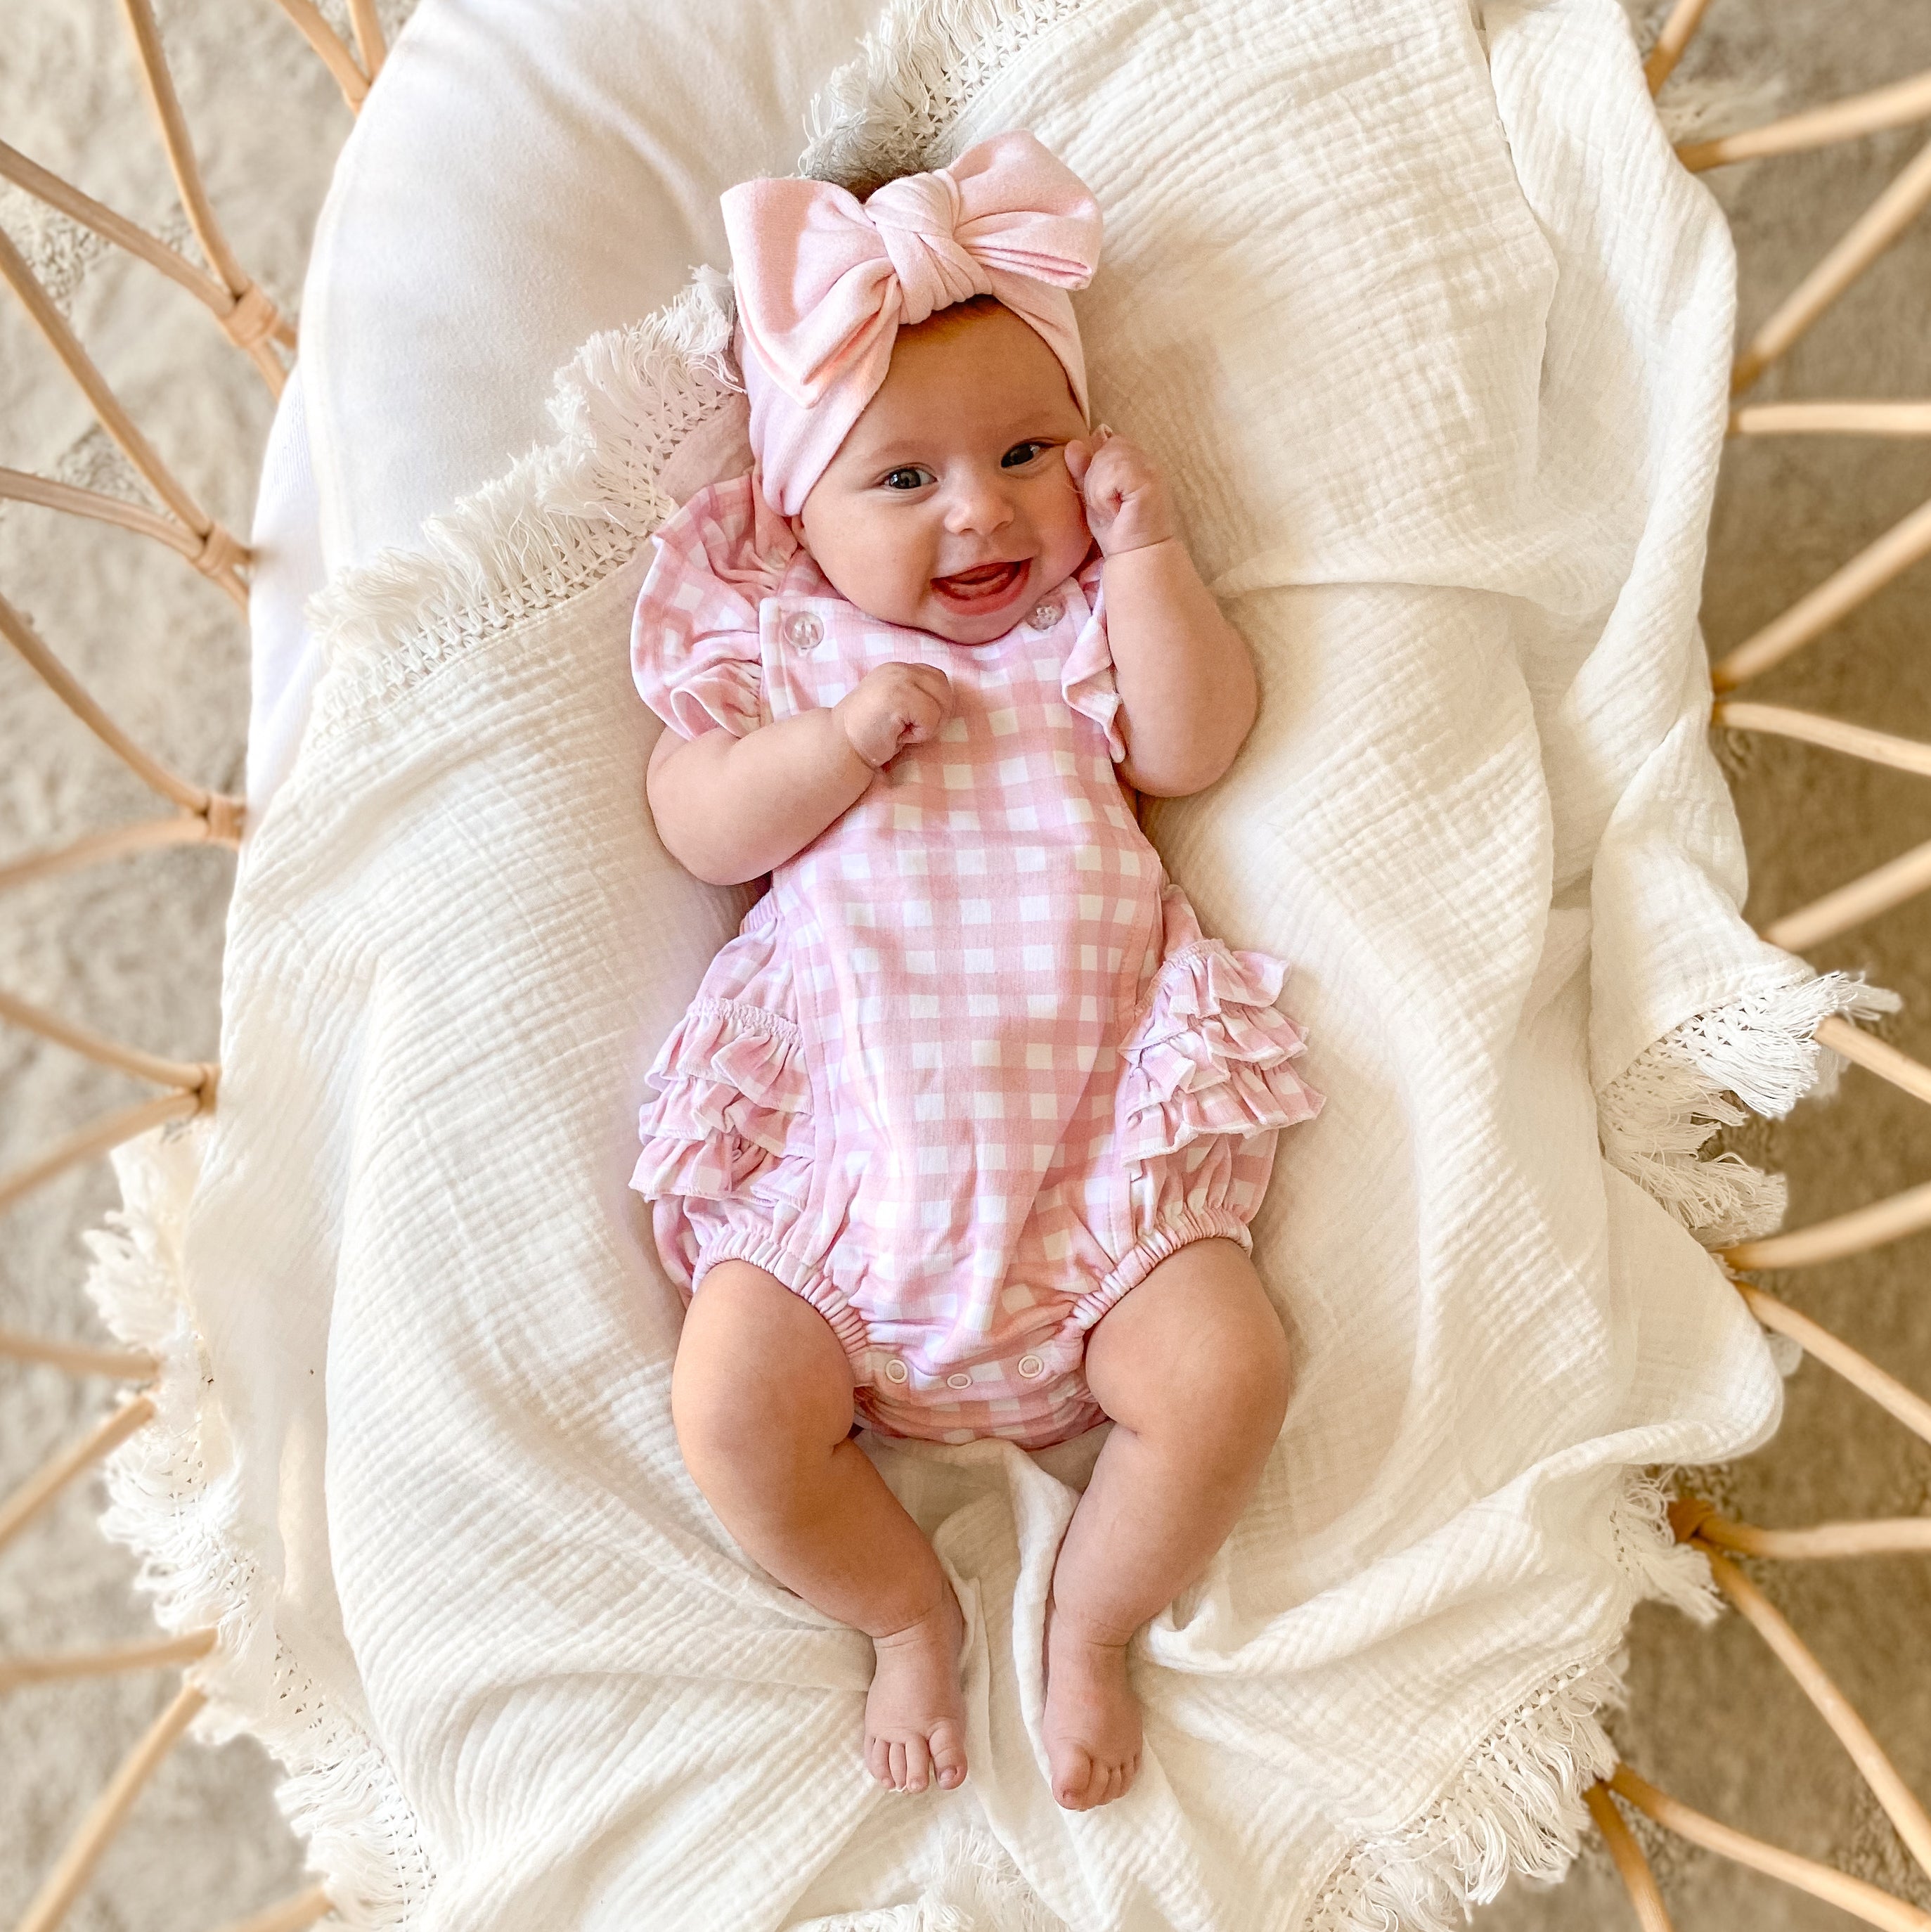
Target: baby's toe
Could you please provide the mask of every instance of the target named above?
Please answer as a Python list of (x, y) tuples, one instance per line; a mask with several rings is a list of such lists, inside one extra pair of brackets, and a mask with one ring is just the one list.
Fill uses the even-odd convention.
[(927, 1742), (924, 1736), (915, 1733), (905, 1744), (906, 1772), (903, 1789), (913, 1792), (922, 1792), (927, 1787), (930, 1771), (930, 1757)]
[(967, 1759), (959, 1725), (948, 1720), (937, 1724), (931, 1732), (929, 1743), (937, 1781), (942, 1790), (954, 1790), (964, 1782), (967, 1770)]
[(888, 1743), (882, 1737), (871, 1736), (866, 1739), (864, 1756), (867, 1768), (877, 1780), (885, 1786), (890, 1783)]
[(1095, 1769), (1092, 1759), (1086, 1751), (1076, 1746), (1066, 1748), (1054, 1766), (1051, 1784), (1055, 1800), (1063, 1808), (1075, 1810), (1087, 1808), (1093, 1801), (1090, 1795)]

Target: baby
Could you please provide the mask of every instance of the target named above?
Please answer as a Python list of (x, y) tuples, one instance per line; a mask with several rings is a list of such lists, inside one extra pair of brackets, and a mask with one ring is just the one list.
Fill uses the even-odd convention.
[(1199, 1576), (1248, 1501), (1282, 1424), (1289, 1383), (1285, 1334), (1247, 1256), (1278, 1131), (1320, 1106), (1289, 1066), (1302, 1036), (1275, 1006), (1282, 965), (1207, 938), (1139, 829), (1126, 790), (1180, 796), (1213, 784), (1236, 756), (1257, 706), (1249, 656), (1195, 572), (1156, 467), (1125, 439), (1088, 429), (1084, 363), (1067, 289), (1085, 286), (1097, 260), (1100, 218), (1086, 188), (1030, 135), (1009, 133), (858, 200), (816, 181), (753, 181), (725, 195), (755, 469), (702, 492), (664, 526), (635, 616), (633, 664), (642, 694), (668, 725), (649, 763), (648, 796), (664, 845), (701, 879), (771, 881), (655, 1063), (637, 1173), (667, 1265), (692, 1294), (673, 1372), (673, 1418), (693, 1478), (733, 1538), (781, 1584), (873, 1640), (865, 1758), (891, 1789), (955, 1788), (967, 1774), (958, 1604), (934, 1552), (852, 1437), (855, 1418), (883, 1434), (957, 1444), (989, 1436), (1036, 1449), (1113, 1424), (1056, 1559), (1048, 1612), (1042, 1742), (1054, 1798), (1081, 1810), (1127, 1791), (1142, 1750), (1126, 1656), (1134, 1633)]

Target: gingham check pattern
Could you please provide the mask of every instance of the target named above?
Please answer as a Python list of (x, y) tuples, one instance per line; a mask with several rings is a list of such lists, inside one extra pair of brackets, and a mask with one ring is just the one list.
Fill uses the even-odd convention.
[(826, 1315), (853, 1358), (864, 1419), (889, 1432), (957, 1442), (993, 1435), (1040, 1447), (1101, 1419), (1079, 1370), (1087, 1331), (1159, 1261), (1193, 1239), (1247, 1239), (1281, 1126), (1311, 1116), (1320, 1103), (1289, 1066), (1302, 1036), (1272, 1004), (1284, 976), (1279, 962), (1208, 940), (1138, 825), (1114, 766), (1121, 752), (1096, 558), (994, 643), (971, 647), (871, 619), (839, 597), (743, 478), (706, 490), (665, 526), (636, 612), (633, 667), (645, 699), (677, 730), (748, 730), (840, 700), (873, 667), (895, 660), (935, 664), (952, 679), (955, 710), (935, 742), (901, 753), (856, 805), (778, 872), (656, 1062), (634, 1186), (655, 1200), (658, 1243), (674, 1273), (694, 1288), (718, 1260), (740, 1257), (769, 1270)]

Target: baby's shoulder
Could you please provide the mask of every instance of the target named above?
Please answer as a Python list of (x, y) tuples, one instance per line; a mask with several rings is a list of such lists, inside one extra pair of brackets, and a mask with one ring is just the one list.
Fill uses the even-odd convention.
[(691, 497), (655, 532), (656, 555), (644, 588), (646, 599), (658, 590), (706, 579), (730, 589), (754, 604), (763, 596), (777, 593), (805, 556), (787, 523), (766, 502), (750, 472), (709, 485)]

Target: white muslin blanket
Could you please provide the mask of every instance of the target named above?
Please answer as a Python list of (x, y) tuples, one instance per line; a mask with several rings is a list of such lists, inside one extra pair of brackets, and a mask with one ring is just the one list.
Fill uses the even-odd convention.
[(1554, 1875), (1573, 1850), (1630, 1605), (1658, 1591), (1697, 1604), (1699, 1558), (1673, 1552), (1643, 1466), (1732, 1456), (1774, 1427), (1780, 1388), (1762, 1336), (1689, 1226), (1762, 1218), (1773, 1190), (1747, 1170), (1694, 1161), (1723, 1090), (1785, 1106), (1809, 1078), (1815, 1019), (1856, 998), (1749, 934), (1736, 825), (1705, 740), (1709, 693), (1695, 617), (1732, 334), (1732, 258), (1716, 208), (1669, 153), (1615, 0), (926, 0), (898, 8), (828, 102), (806, 167), (860, 182), (1027, 126), (1094, 187), (1108, 224), (1105, 266), (1080, 305), (1099, 414), (1167, 464), (1204, 573), (1253, 644), (1265, 692), (1260, 724), (1225, 783), (1151, 813), (1149, 828), (1213, 932), (1288, 958), (1324, 1114), (1285, 1141), (1256, 1242), (1297, 1363), (1293, 1405), (1258, 1499), (1205, 1577), (1136, 1642), (1146, 1769), (1127, 1800), (1077, 1816), (1052, 1804), (1039, 1741), (1042, 1606), (1088, 1444), (1032, 1458), (1004, 1444), (869, 1447), (937, 1545), (967, 1607), (970, 1781), (955, 1795), (882, 1796), (857, 1755), (869, 1647), (756, 1572), (721, 1532), (681, 1468), (666, 1400), (680, 1312), (626, 1185), (644, 1070), (745, 902), (685, 878), (655, 841), (640, 783), (655, 728), (629, 687), (625, 628), (655, 524), (729, 424), (725, 317), (712, 284), (585, 349), (559, 388), (559, 439), (396, 556), (337, 582), (319, 611), (328, 660), (299, 759), (244, 850), (229, 946), (221, 1097), (211, 1125), (125, 1154), (126, 1229), (102, 1240), (95, 1288), (112, 1320), (165, 1356), (164, 1415), (115, 1466), (115, 1527), (147, 1550), (166, 1621), (221, 1624), (205, 1681), (217, 1723), (258, 1730), (290, 1767), (286, 1796), (348, 1922), (430, 1932), (1237, 1932), (1454, 1925), (1516, 1867)]

